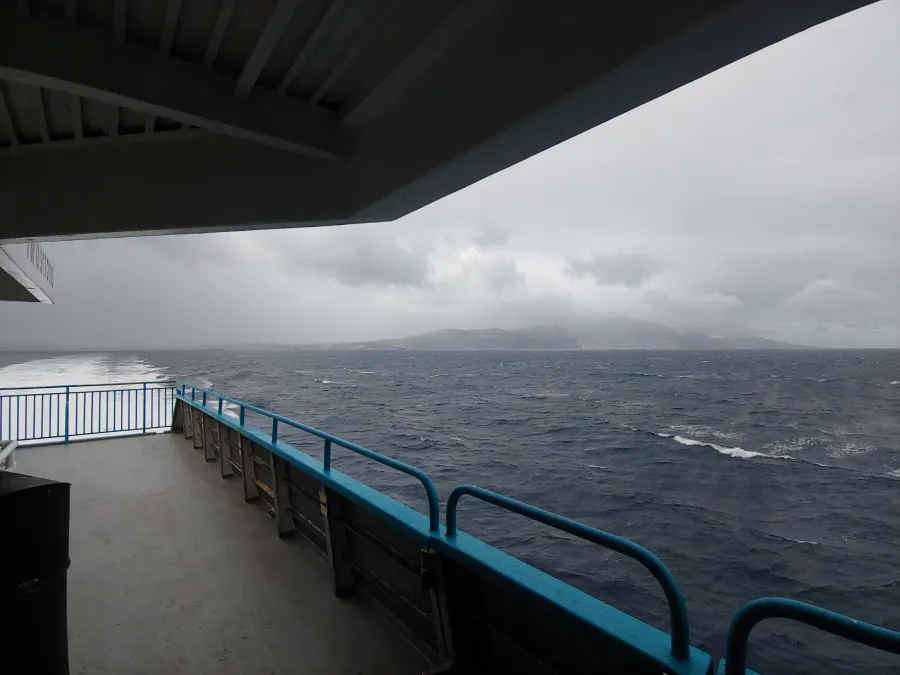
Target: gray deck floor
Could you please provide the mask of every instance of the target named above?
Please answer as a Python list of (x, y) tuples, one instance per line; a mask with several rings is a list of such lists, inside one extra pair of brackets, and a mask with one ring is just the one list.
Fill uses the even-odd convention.
[(69, 648), (72, 673), (240, 673), (244, 674), (325, 673), (420, 673), (429, 667), (425, 659), (385, 620), (380, 611), (364, 603), (333, 598), (328, 564), (303, 540), (278, 540), (273, 523), (259, 508), (243, 503), (239, 481), (219, 479), (218, 465), (205, 463), (202, 454), (177, 434), (164, 434), (22, 449), (17, 455), (17, 471), (72, 483), (69, 588)]

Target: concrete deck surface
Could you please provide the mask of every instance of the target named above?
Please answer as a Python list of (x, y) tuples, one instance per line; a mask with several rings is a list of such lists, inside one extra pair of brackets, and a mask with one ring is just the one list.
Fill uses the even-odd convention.
[(377, 609), (357, 600), (338, 600), (332, 595), (329, 565), (303, 539), (277, 539), (274, 522), (256, 507), (244, 503), (238, 479), (221, 480), (218, 465), (207, 464), (191, 443), (175, 433), (26, 448), (17, 453), (16, 471), (72, 483), (68, 611), (71, 673), (75, 674), (172, 673), (269, 675), (282, 673), (327, 674), (422, 673), (430, 664), (391, 626)]

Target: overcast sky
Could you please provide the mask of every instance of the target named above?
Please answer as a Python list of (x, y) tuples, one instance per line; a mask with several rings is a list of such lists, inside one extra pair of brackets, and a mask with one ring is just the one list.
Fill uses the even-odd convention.
[(58, 281), (56, 306), (0, 303), (1, 346), (75, 348), (171, 347), (254, 342), (296, 343), (395, 337), (442, 327), (520, 327), (618, 317), (656, 320), (678, 328), (703, 330), (718, 335), (744, 333), (821, 346), (900, 347), (900, 0), (885, 0), (769, 48), (395, 222), (315, 229), (52, 243), (45, 245)]

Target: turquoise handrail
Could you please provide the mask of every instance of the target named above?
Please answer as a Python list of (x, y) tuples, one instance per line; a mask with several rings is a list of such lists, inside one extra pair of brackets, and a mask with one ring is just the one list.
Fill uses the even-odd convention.
[(180, 382), (182, 388), (180, 396), (187, 401), (186, 387), (191, 386), (191, 400), (196, 404), (196, 393), (201, 392), (204, 398), (202, 405), (206, 406), (206, 396), (211, 395), (222, 401), (227, 401), (240, 407), (240, 424), (244, 424), (246, 409), (255, 412), (273, 421), (272, 434), (272, 443), (277, 443), (277, 424), (282, 423), (320, 438), (324, 441), (324, 471), (331, 471), (331, 449), (334, 444), (418, 479), (425, 489), (429, 507), (429, 529), (435, 533), (440, 532), (440, 507), (437, 491), (432, 480), (424, 471), (405, 463), (313, 427), (300, 423), (278, 414), (271, 412), (229, 396), (222, 395), (216, 392)]
[(448, 499), (446, 515), (446, 537), (454, 537), (457, 532), (457, 506), (460, 498), (467, 494), (505, 509), (626, 555), (640, 563), (657, 579), (665, 594), (669, 609), (671, 628), (671, 650), (674, 657), (680, 660), (688, 659), (690, 654), (689, 625), (687, 610), (683, 596), (672, 574), (658, 558), (648, 550), (628, 540), (553, 513), (471, 484), (462, 484), (453, 489)]
[(791, 599), (776, 597), (765, 597), (751, 601), (738, 610), (731, 622), (728, 633), (725, 664), (725, 675), (745, 675), (748, 641), (751, 630), (761, 621), (772, 618), (791, 619), (842, 637), (885, 651), (900, 655), (900, 633), (855, 619), (814, 605)]

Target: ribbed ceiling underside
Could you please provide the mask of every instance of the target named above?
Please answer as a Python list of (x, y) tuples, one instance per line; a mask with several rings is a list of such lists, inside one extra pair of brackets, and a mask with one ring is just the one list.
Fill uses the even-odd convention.
[[(53, 20), (82, 30), (112, 34), (123, 43), (155, 50), (163, 57), (202, 66), (233, 78), (236, 97), (251, 97), (257, 87), (343, 115), (366, 97), (458, 3), (450, 0), (0, 0), (0, 6), (15, 7), (25, 16)], [(189, 125), (49, 88), (0, 80), (0, 149), (49, 149), (125, 136), (135, 140), (155, 140), (165, 133), (188, 130)]]

